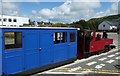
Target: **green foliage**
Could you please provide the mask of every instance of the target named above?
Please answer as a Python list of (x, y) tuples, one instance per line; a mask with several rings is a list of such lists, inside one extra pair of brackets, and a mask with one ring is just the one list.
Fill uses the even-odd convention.
[(34, 21), (29, 20), (29, 25), (34, 25)]
[(72, 27), (80, 28), (81, 27), (84, 29), (97, 30), (98, 29), (98, 25), (102, 22), (107, 20), (110, 21), (111, 20), (120, 18), (120, 14), (116, 15), (113, 15), (99, 18), (93, 18), (87, 21), (83, 20), (82, 20), (75, 22), (72, 23), (71, 26)]
[(38, 25), (38, 27), (47, 27), (44, 25)]
[(51, 27), (69, 27), (67, 25), (60, 23), (55, 23), (55, 24), (48, 26)]

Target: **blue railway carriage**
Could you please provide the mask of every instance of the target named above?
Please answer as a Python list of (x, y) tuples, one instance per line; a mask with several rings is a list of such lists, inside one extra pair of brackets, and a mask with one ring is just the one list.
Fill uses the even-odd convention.
[(0, 74), (1, 76), (14, 75), (25, 75), (34, 73), (42, 71), (48, 69), (65, 64), (71, 62), (72, 62), (76, 59), (77, 49), (77, 29), (73, 28), (56, 28), (54, 27), (50, 28), (46, 27), (48, 28), (28, 27), (13, 27), (9, 28), (5, 27), (1, 27), (3, 28), (0, 28), (0, 62)]

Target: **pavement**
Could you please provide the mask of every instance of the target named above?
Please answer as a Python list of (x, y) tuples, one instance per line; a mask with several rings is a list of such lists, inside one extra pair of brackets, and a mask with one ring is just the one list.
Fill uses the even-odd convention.
[(109, 34), (109, 37), (114, 39), (114, 43), (117, 47), (116, 48), (111, 50), (111, 51), (103, 53), (98, 55), (94, 55), (88, 58), (80, 59), (77, 60), (73, 63), (68, 64), (60, 67), (49, 70), (33, 75), (34, 76), (97, 76), (95, 75), (100, 76), (120, 76), (120, 55), (119, 44), (118, 46), (119, 42), (119, 36), (116, 34)]

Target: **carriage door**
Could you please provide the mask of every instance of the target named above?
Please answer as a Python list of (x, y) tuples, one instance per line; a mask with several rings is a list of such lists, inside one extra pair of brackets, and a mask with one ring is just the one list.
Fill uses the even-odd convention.
[(84, 49), (85, 44), (84, 33), (83, 31), (78, 31), (78, 35), (76, 36), (78, 36), (77, 41), (77, 57), (80, 58), (82, 57), (84, 53), (84, 51), (85, 47)]
[(39, 47), (40, 51), (40, 65), (42, 66), (53, 63), (53, 52), (52, 47), (53, 41), (53, 37), (52, 33), (48, 33), (48, 30), (47, 32), (43, 31), (45, 32), (41, 32), (40, 35), (40, 49)]
[(76, 58), (77, 52), (77, 40), (76, 36), (77, 38), (76, 34), (77, 36), (76, 32), (70, 32), (69, 37), (70, 37), (69, 40), (70, 40), (68, 45), (69, 47), (69, 58)]
[(25, 45), (24, 55), (25, 61), (24, 59), (25, 64), (24, 67), (25, 65), (24, 69), (26, 70), (29, 70), (35, 68), (37, 68), (39, 65), (39, 33), (36, 31), (27, 31), (24, 36), (24, 47)]
[(3, 59), (4, 57), (3, 62), (4, 60), (3, 68), (3, 72), (6, 74), (10, 74), (22, 71), (23, 69), (23, 56), (22, 51), (23, 53), (22, 48), (23, 50), (22, 43), (22, 32), (4, 32), (4, 46), (3, 50), (4, 48), (3, 55), (4, 56)]
[(85, 47), (84, 45), (85, 50), (85, 54), (89, 54), (90, 50), (90, 43), (93, 37), (93, 32), (89, 31), (91, 32), (84, 32), (86, 33), (85, 38)]

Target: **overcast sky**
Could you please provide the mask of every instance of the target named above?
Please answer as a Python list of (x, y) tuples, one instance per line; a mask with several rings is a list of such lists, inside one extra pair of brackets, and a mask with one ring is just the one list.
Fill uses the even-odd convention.
[[(62, 1), (58, 0), (59, 1), (53, 1), (49, 2), (49, 0), (45, 0), (40, 2), (39, 0), (24, 0), (27, 2), (25, 2), (22, 0), (16, 0), (19, 2), (15, 2), (15, 0), (3, 0), (2, 5), (3, 9), (2, 7), (2, 13), (5, 15), (10, 15), (25, 16), (30, 18), (31, 19), (38, 21), (44, 21), (49, 22), (47, 21), (54, 22), (71, 23), (71, 22), (80, 20), (81, 19), (90, 20), (88, 19), (94, 18), (106, 16), (118, 14), (118, 0), (116, 1), (114, 0), (113, 2), (112, 0), (108, 2), (109, 1), (92, 0), (92, 3), (91, 0), (66, 0)], [(1, 7), (1, 3), (0, 6)], [(0, 9), (1, 11), (1, 8)]]

